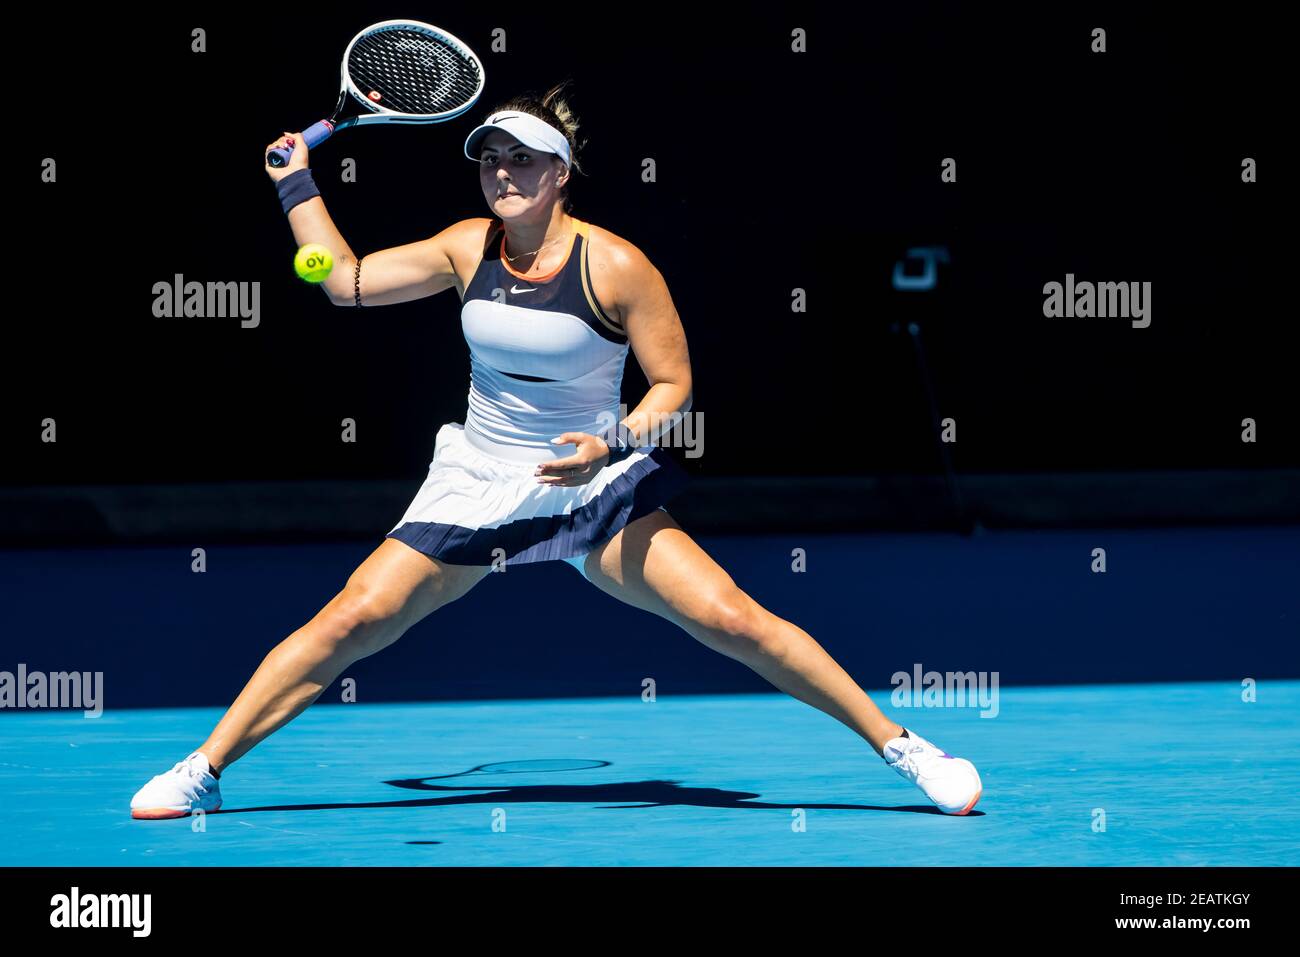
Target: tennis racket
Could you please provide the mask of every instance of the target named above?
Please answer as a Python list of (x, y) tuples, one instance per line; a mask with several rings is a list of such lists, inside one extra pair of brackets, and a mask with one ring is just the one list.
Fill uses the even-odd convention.
[[(462, 41), (438, 27), (417, 21), (389, 20), (370, 25), (355, 36), (344, 53), (341, 68), (341, 88), (333, 114), (302, 131), (302, 139), (310, 150), (338, 131), (353, 126), (388, 123), (421, 124), (443, 122), (461, 115), (475, 103), (484, 89), (485, 75), (481, 62)], [(288, 164), (292, 149), (276, 148), (269, 151), (265, 160), (272, 168), (282, 168)]]

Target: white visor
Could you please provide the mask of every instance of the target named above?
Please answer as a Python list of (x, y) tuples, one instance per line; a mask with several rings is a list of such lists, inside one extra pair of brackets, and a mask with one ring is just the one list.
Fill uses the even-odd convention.
[(571, 165), (569, 142), (564, 134), (537, 117), (518, 111), (501, 111), (491, 115), (484, 124), (477, 127), (470, 133), (465, 142), (465, 156), (477, 162), (481, 159), (479, 153), (483, 139), (494, 130), (501, 130), (516, 138), (519, 142), (533, 149), (558, 155), (566, 165)]

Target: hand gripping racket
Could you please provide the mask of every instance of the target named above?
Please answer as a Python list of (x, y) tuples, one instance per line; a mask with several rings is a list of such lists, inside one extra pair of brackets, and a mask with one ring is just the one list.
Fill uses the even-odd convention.
[[(302, 139), (310, 150), (339, 130), (352, 126), (387, 123), (422, 124), (442, 122), (460, 116), (476, 102), (484, 89), (485, 75), (481, 62), (462, 41), (436, 26), (416, 21), (390, 20), (370, 25), (355, 36), (349, 44), (342, 59), (340, 94), (332, 116), (302, 131)], [(277, 169), (287, 165), (293, 150), (278, 147), (267, 152), (267, 164)]]

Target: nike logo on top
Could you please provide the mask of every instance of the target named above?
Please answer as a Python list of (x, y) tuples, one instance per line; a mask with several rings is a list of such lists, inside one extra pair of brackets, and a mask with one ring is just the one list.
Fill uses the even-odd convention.
[(510, 293), (515, 295), (535, 291), (537, 291), (535, 287), (520, 289), (515, 285), (511, 287)]

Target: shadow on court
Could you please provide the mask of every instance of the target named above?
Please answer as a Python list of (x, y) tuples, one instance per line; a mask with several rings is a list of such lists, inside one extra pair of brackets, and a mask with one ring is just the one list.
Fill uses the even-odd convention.
[[(715, 788), (682, 786), (678, 781), (659, 780), (587, 785), (516, 785), (501, 787), (482, 785), (472, 788), (424, 784), (421, 779), (403, 779), (383, 782), (397, 788), (457, 793), (453, 796), (387, 801), (321, 803), (225, 808), (210, 814), (242, 814), (258, 812), (286, 812), (435, 807), (484, 804), (584, 804), (598, 810), (676, 807), (770, 810), (782, 809), (883, 811), (943, 815), (936, 807), (916, 805), (894, 806), (811, 802), (779, 803), (755, 801), (760, 795), (754, 792), (734, 791)], [(965, 817), (983, 816), (977, 807)], [(467, 790), (486, 791), (478, 794), (463, 794)]]

